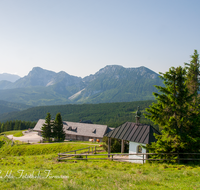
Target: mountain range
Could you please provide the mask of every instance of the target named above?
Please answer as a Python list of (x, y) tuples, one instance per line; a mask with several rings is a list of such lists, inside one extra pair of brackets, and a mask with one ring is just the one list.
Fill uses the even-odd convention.
[(0, 75), (0, 81), (5, 80), (10, 82), (14, 82), (22, 77), (19, 76), (14, 74), (3, 73), (1, 74)]
[(63, 71), (57, 73), (52, 71), (46, 70), (39, 67), (34, 67), (27, 76), (20, 78), (14, 82), (4, 80), (0, 81), (0, 100), (26, 104), (31, 106), (50, 105), (69, 104), (96, 103), (119, 102), (126, 102), (142, 100), (149, 100), (154, 99), (152, 93), (157, 91), (154, 85), (163, 85), (163, 84), (157, 73), (145, 67), (131, 68), (127, 68), (117, 65), (110, 65), (101, 69), (93, 75), (88, 76), (83, 78), (70, 75)]

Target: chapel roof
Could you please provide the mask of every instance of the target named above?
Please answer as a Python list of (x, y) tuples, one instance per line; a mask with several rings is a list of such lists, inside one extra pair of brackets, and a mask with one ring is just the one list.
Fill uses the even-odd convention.
[(136, 123), (131, 122), (127, 122), (125, 123), (111, 131), (105, 134), (104, 136), (108, 137), (113, 138), (135, 142), (146, 144), (150, 144), (152, 142), (156, 142), (156, 139), (154, 135), (156, 132), (156, 134), (160, 134), (157, 130), (150, 125), (146, 124)]

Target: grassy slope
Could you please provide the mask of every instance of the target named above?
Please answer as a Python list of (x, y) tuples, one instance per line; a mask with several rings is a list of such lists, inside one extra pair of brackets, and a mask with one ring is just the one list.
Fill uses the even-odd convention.
[[(10, 156), (2, 155), (1, 153), (0, 166), (0, 185), (2, 189), (27, 189), (25, 190), (34, 189), (64, 189), (62, 190), (71, 189), (117, 189), (137, 189), (141, 190), (146, 189), (182, 189), (186, 190), (193, 189), (199, 189), (200, 187), (199, 179), (200, 175), (200, 166), (171, 165), (163, 164), (138, 164), (110, 161), (81, 161), (73, 162), (75, 161), (57, 162), (57, 153), (60, 151), (59, 146), (62, 152), (64, 150), (60, 147), (65, 147), (65, 151), (68, 151), (72, 149), (76, 149), (89, 145), (78, 143), (55, 143), (57, 144), (35, 145), (26, 145), (14, 146), (12, 151), (6, 150), (10, 152)], [(18, 147), (21, 152), (23, 150), (25, 156), (16, 156), (15, 147)], [(40, 149), (44, 150), (43, 155), (35, 155), (40, 154)], [(67, 179), (60, 176), (68, 176)], [(23, 175), (21, 175), (23, 170)]]
[[(79, 149), (88, 147), (93, 145), (94, 146), (98, 146), (98, 144), (96, 143), (91, 143), (93, 144), (86, 142), (75, 142), (71, 143), (71, 142), (58, 143), (40, 144), (16, 144), (13, 146), (11, 146), (12, 142), (13, 141), (9, 140), (2, 135), (0, 137), (0, 142), (4, 141), (5, 142), (3, 145), (0, 149), (0, 155), (5, 157), (6, 156), (20, 156), (39, 155), (44, 155), (60, 153)], [(11, 132), (8, 133), (11, 134)]]
[(18, 137), (23, 136), (23, 133), (22, 132), (26, 130), (14, 130), (12, 131), (7, 131), (0, 133), (1, 134), (10, 135), (14, 135), (12, 136)]
[(5, 147), (5, 146), (1, 149), (0, 150), (0, 154), (3, 156), (7, 156), (11, 155), (15, 156), (22, 155), (20, 156), (35, 155), (44, 155), (56, 153), (69, 151), (79, 149), (87, 147), (91, 145), (76, 143), (54, 143), (52, 144), (42, 144), (28, 145), (26, 144), (18, 145), (11, 147)]
[[(147, 164), (143, 165), (110, 161), (93, 161), (61, 162), (57, 162), (55, 155), (37, 156), (6, 157), (0, 160), (0, 165), (2, 172), (0, 175), (0, 185), (2, 189), (76, 189), (117, 189), (153, 189), (182, 189), (186, 190), (193, 189), (199, 189), (200, 187), (199, 179), (200, 175), (200, 167), (196, 167), (177, 165), (156, 164), (154, 165)], [(48, 171), (49, 170), (51, 176), (68, 176), (68, 178), (53, 178), (47, 177)], [(5, 177), (6, 173), (12, 171), (11, 177)], [(23, 177), (20, 177), (22, 169), (24, 172)]]

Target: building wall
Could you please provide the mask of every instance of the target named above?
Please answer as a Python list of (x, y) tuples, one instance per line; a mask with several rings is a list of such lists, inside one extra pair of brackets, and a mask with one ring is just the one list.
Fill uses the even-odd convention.
[(94, 139), (95, 142), (96, 140), (97, 139), (101, 140), (99, 141), (102, 142), (102, 138), (97, 138), (84, 136), (76, 135), (72, 135), (66, 134), (65, 139), (68, 140), (72, 140), (85, 141), (89, 141), (89, 139)]
[[(136, 142), (131, 142), (130, 140), (129, 145), (129, 154), (133, 153), (137, 153), (137, 147), (141, 145), (145, 146), (145, 144), (138, 143)], [(141, 155), (129, 155), (129, 159), (143, 159), (143, 155), (139, 156)], [(143, 160), (129, 160), (130, 162), (137, 163), (143, 163)], [(146, 153), (146, 149), (142, 148), (142, 153)], [(144, 158), (146, 159), (146, 154)], [(146, 162), (145, 160), (144, 162)]]
[[(99, 139), (101, 143), (103, 138), (90, 137), (77, 135), (72, 135), (66, 134), (65, 137), (66, 140), (72, 140), (85, 141), (89, 141), (89, 139), (94, 139), (95, 142), (97, 138), (98, 139)], [(41, 131), (38, 131), (38, 135), (41, 136), (42, 136), (42, 135)]]
[(40, 131), (38, 131), (38, 135), (41, 136), (42, 136), (42, 132)]

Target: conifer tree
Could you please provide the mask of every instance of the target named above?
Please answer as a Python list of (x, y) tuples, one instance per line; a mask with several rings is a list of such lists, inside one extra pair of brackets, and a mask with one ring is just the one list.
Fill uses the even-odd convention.
[(144, 115), (151, 120), (161, 128), (162, 128), (162, 135), (156, 135), (157, 142), (147, 146), (149, 150), (151, 150), (156, 153), (162, 152), (165, 153), (176, 152), (174, 153), (193, 152), (200, 152), (200, 133), (198, 119), (199, 111), (192, 109), (192, 105), (194, 94), (191, 94), (187, 86), (186, 81), (186, 69), (181, 67), (173, 68), (172, 66), (166, 74), (160, 73), (165, 86), (164, 87), (158, 86), (154, 86), (162, 93), (154, 93), (155, 98), (156, 96), (157, 103), (153, 103), (151, 107), (145, 110), (150, 114)]
[(49, 114), (48, 112), (45, 120), (45, 124), (44, 122), (42, 129), (42, 134), (43, 138), (47, 139), (49, 142), (52, 136), (52, 125), (50, 112)]
[(53, 130), (53, 134), (54, 138), (58, 141), (64, 141), (65, 137), (65, 133), (63, 129), (63, 123), (62, 118), (60, 113), (57, 113), (54, 123)]
[(4, 132), (5, 131), (4, 124), (3, 122), (1, 125), (1, 132)]
[(199, 55), (197, 51), (198, 50), (194, 50), (194, 54), (190, 57), (193, 59), (189, 62), (191, 63), (185, 63), (185, 64), (187, 71), (187, 78), (186, 83), (188, 88), (190, 92), (190, 94), (194, 94), (194, 98), (197, 102), (197, 98), (199, 89), (200, 81), (199, 82), (200, 73), (199, 69), (200, 65), (199, 60)]

